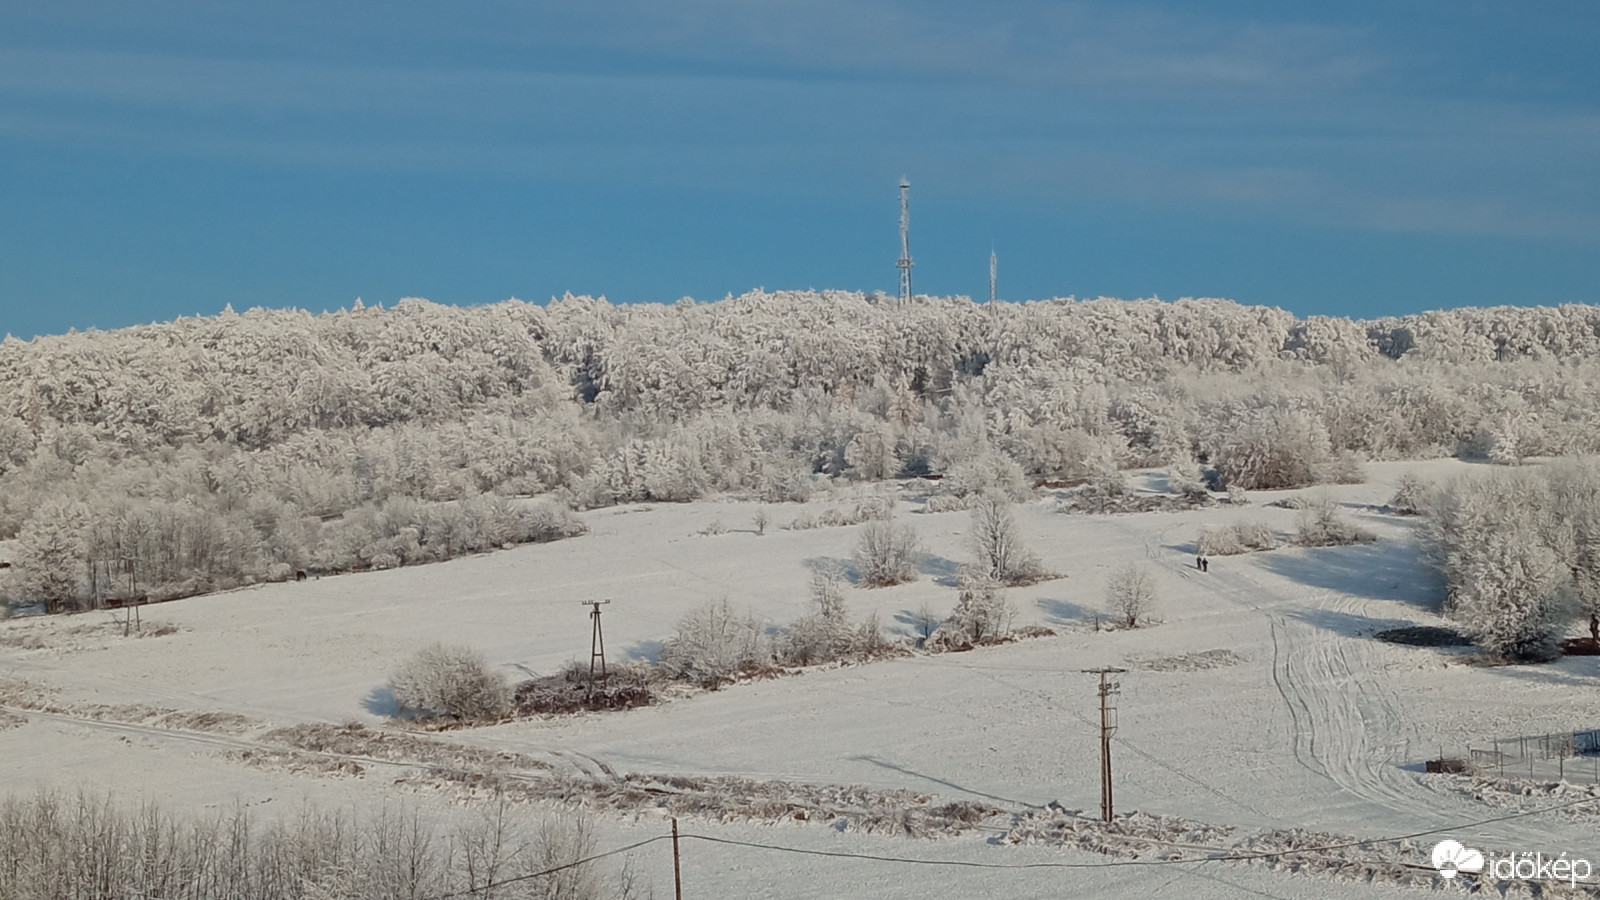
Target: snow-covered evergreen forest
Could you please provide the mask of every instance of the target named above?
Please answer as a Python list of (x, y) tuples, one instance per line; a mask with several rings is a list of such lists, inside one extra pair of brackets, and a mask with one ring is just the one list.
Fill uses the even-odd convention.
[(130, 558), (151, 597), (184, 595), (316, 569), (384, 568), (582, 531), (567, 509), (738, 492), (775, 502), (805, 498), (821, 480), (943, 475), (948, 485), (1075, 481), (1129, 466), (1207, 467), (1216, 487), (1278, 488), (1346, 478), (1364, 460), (1456, 455), (1505, 462), (1600, 449), (1600, 307), (1462, 309), (1369, 321), (1311, 317), (1221, 300), (1100, 300), (978, 304), (963, 298), (920, 298), (908, 307), (876, 293), (758, 292), (710, 303), (615, 305), (585, 296), (457, 309), (414, 299), (329, 313), (260, 309), (103, 332), (88, 332), (0, 343), (0, 539), (18, 538), (15, 592), (68, 605), (91, 599)]

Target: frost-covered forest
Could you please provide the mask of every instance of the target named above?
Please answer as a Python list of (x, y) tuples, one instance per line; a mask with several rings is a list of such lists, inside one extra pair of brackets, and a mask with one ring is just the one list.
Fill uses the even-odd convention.
[(81, 578), (21, 579), (25, 594), (70, 605), (93, 597), (131, 559), (151, 596), (177, 596), (314, 569), (394, 566), (582, 531), (567, 509), (740, 491), (773, 502), (805, 498), (821, 480), (943, 475), (949, 485), (1077, 481), (1124, 466), (1207, 467), (1216, 487), (1281, 488), (1344, 478), (1364, 460), (1458, 455), (1504, 462), (1600, 450), (1600, 307), (1462, 309), (1369, 321), (1311, 317), (1219, 300), (974, 303), (962, 298), (921, 298), (907, 307), (881, 295), (839, 292), (759, 292), (711, 303), (616, 305), (586, 296), (458, 309), (414, 299), (317, 315), (299, 310), (261, 310), (0, 344), (0, 538), (18, 538), (18, 570), (40, 572), (77, 559)]

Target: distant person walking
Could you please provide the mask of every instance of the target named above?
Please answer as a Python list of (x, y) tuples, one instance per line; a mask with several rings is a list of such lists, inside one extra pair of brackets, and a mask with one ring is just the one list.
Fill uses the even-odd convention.
[(1201, 562), (1201, 569), (1204, 573), (1209, 571), (1209, 559), (1205, 557), (1201, 557), (1200, 564)]
[(1204, 570), (1204, 558), (1201, 556), (1196, 556), (1196, 566), (1197, 570)]

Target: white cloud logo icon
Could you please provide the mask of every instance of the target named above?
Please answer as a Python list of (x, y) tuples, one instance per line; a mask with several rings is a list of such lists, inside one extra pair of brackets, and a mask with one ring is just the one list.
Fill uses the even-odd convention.
[(1431, 858), (1434, 866), (1445, 879), (1454, 878), (1459, 872), (1478, 873), (1482, 871), (1484, 866), (1484, 858), (1481, 852), (1466, 847), (1456, 840), (1444, 840), (1433, 846)]

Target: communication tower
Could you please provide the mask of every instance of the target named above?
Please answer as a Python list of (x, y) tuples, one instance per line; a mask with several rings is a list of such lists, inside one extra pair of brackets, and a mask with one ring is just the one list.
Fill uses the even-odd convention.
[(911, 280), (911, 271), (913, 264), (909, 251), (909, 181), (903, 176), (900, 185), (900, 199), (901, 209), (900, 220), (901, 254), (897, 264), (900, 275), (900, 298), (902, 304), (909, 304), (912, 295)]
[(997, 298), (997, 255), (992, 248), (989, 263), (989, 303), (994, 304)]

